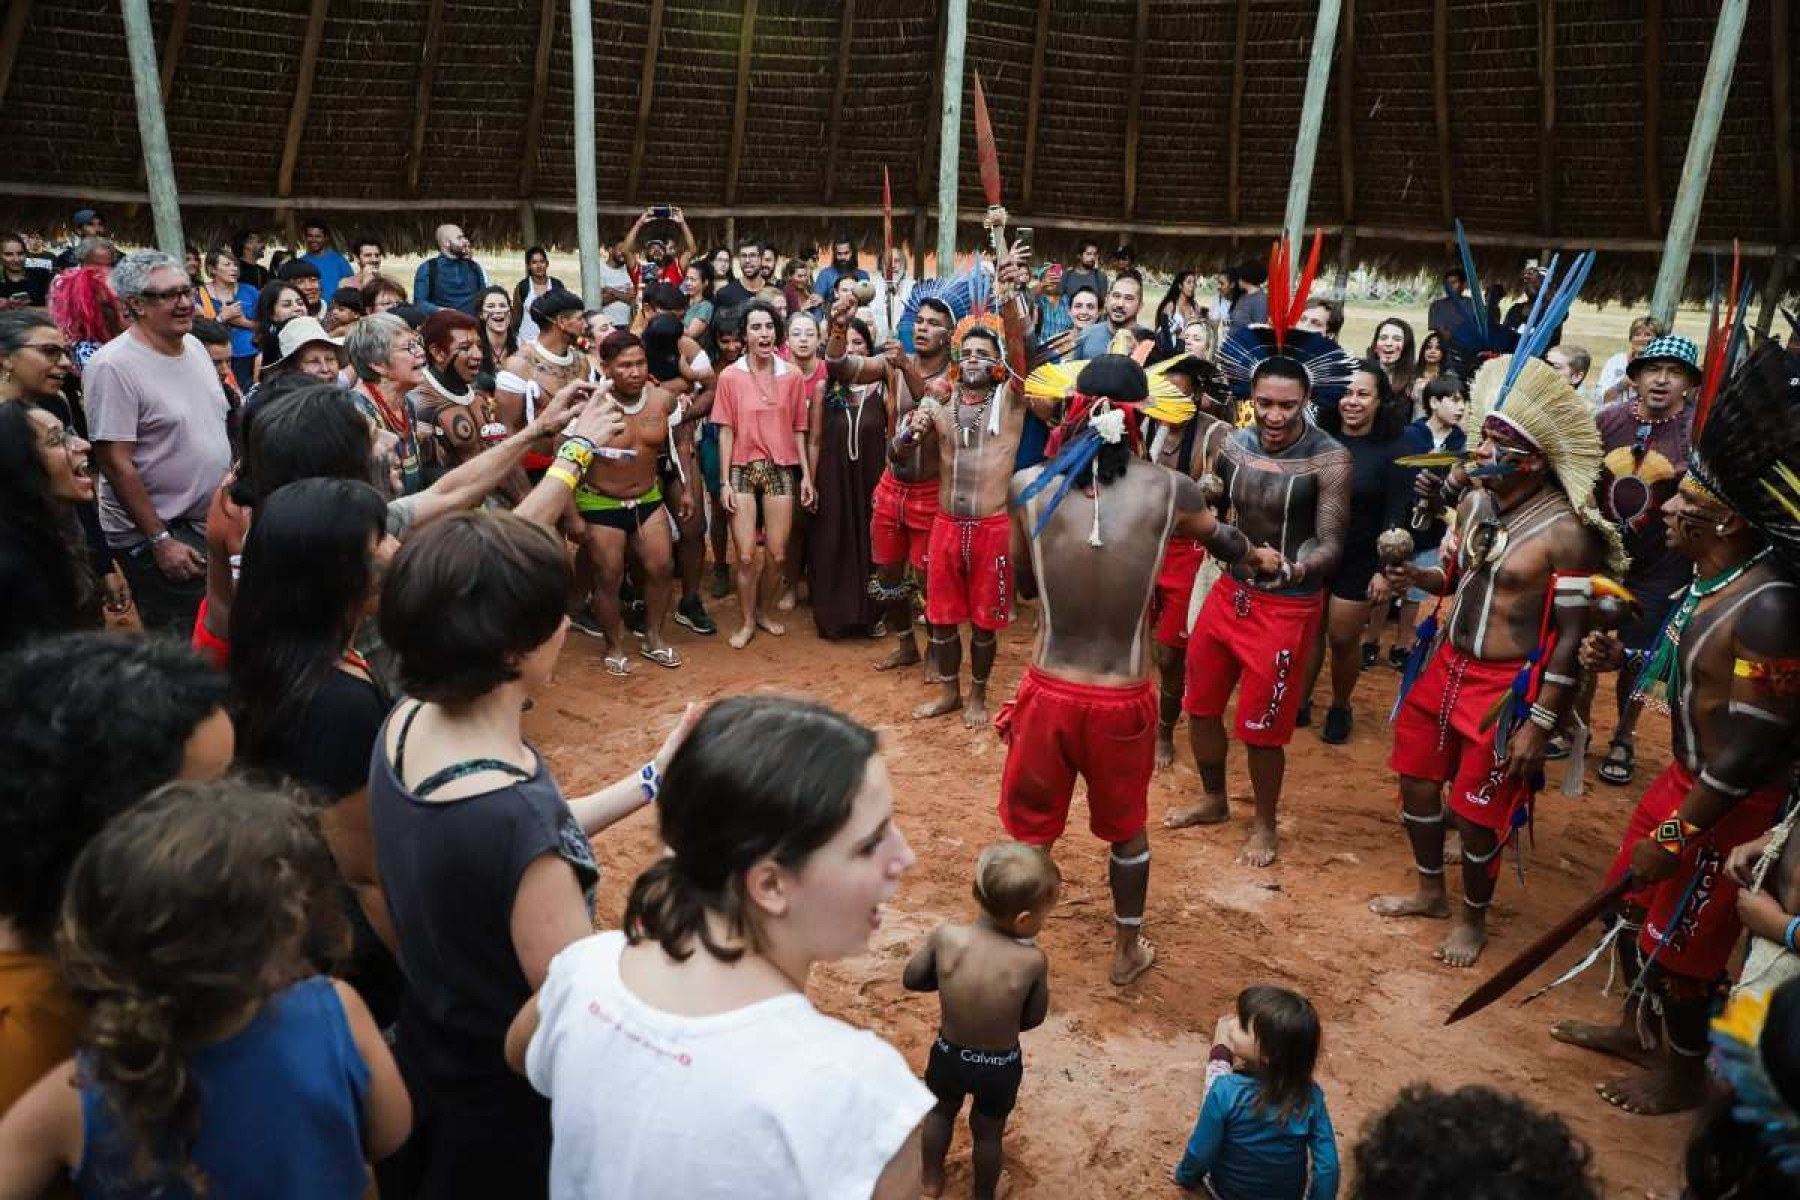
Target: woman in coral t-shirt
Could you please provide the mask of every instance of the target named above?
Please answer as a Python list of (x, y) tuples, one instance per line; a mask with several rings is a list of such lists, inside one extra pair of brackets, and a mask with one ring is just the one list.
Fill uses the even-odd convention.
[[(760, 302), (748, 306), (745, 319), (746, 355), (720, 373), (711, 420), (719, 426), (721, 459), (729, 466), (728, 484), (721, 489), (721, 500), (729, 514), (736, 551), (736, 583), (744, 624), (729, 640), (735, 649), (746, 646), (759, 628), (780, 637), (786, 628), (770, 618), (763, 593), (763, 577), (776, 587), (783, 575), (793, 523), (795, 498), (806, 508), (814, 504), (814, 484), (802, 445), (808, 426), (807, 396), (801, 373), (776, 355), (782, 325), (772, 307)], [(760, 568), (756, 559), (757, 496), (760, 500), (768, 568)]]

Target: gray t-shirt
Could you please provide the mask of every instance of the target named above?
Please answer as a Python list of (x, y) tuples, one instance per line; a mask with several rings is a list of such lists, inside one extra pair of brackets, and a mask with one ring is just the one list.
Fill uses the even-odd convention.
[[(181, 356), (164, 355), (128, 332), (108, 343), (93, 356), (83, 371), (83, 384), (91, 441), (132, 443), (132, 460), (159, 518), (166, 522), (185, 518), (203, 526), (210, 499), (231, 465), (226, 401), (206, 348), (191, 335), (184, 338)], [(135, 546), (145, 539), (108, 481), (99, 481), (99, 517), (109, 545), (115, 548)]]
[[(607, 261), (602, 261), (599, 271), (599, 278), (602, 288), (612, 288), (630, 291), (635, 288), (634, 277), (627, 266), (615, 266)], [(601, 306), (601, 310), (616, 329), (629, 329), (632, 317), (632, 305), (622, 302), (615, 302)]]

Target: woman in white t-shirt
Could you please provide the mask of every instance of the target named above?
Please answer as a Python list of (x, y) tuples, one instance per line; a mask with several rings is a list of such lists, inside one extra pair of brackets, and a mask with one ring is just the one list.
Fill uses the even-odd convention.
[(873, 732), (847, 717), (807, 701), (737, 696), (710, 707), (659, 780), (652, 775), (644, 786), (659, 793), (659, 832), (671, 851), (641, 876), (631, 890), (622, 930), (572, 943), (553, 959), (541, 991), (522, 1009), (507, 1036), (506, 1058), (552, 1101), (552, 1198), (679, 1196), (687, 1200), (751, 1196), (764, 1200), (860, 1200), (919, 1195), (917, 1127), (934, 1101), (898, 1052), (875, 1036), (817, 1012), (803, 993), (812, 965), (861, 954), (914, 855), (894, 821), (892, 787)]

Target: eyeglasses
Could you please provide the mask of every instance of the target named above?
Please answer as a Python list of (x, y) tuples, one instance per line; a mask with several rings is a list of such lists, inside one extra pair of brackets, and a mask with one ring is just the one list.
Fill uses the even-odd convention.
[(426, 353), (424, 343), (416, 337), (395, 346), (396, 351), (409, 353), (416, 356), (423, 357)]
[(158, 290), (147, 289), (137, 294), (139, 298), (152, 303), (163, 303), (174, 302), (186, 297), (191, 298), (191, 288), (187, 286), (180, 286), (171, 288)]

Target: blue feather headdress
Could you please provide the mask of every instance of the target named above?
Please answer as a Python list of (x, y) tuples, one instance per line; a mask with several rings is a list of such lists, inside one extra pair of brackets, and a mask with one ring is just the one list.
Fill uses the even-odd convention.
[(976, 310), (976, 285), (970, 274), (964, 273), (948, 280), (930, 279), (918, 280), (903, 307), (898, 327), (898, 337), (905, 351), (910, 354), (915, 352), (913, 335), (920, 304), (929, 298), (940, 301), (952, 309), (952, 327)]

